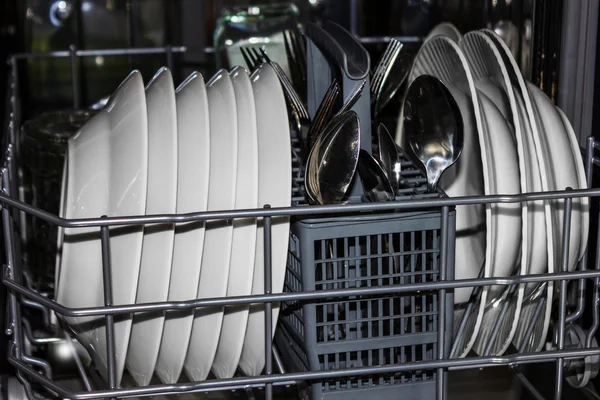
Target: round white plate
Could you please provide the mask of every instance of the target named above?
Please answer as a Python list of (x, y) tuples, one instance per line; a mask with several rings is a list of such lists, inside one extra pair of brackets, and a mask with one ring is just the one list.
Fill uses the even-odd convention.
[[(138, 71), (133, 71), (121, 84), (111, 97), (105, 108), (85, 125), (69, 141), (68, 148), (67, 197), (64, 211), (66, 218), (78, 218), (110, 216), (144, 215), (146, 206), (148, 160), (148, 125), (146, 101), (142, 77)], [(99, 228), (89, 228), (81, 229), (67, 228), (64, 233), (57, 297), (59, 303), (68, 307), (95, 307), (104, 305), (102, 254)], [(112, 228), (110, 242), (113, 304), (118, 305), (135, 303), (143, 238), (142, 226), (126, 229)], [(98, 370), (106, 379), (107, 369), (105, 317), (88, 317), (84, 318), (65, 318), (82, 344), (88, 348)], [(115, 323), (115, 346), (117, 383), (121, 381), (131, 329), (131, 316), (120, 316)]]
[[(515, 98), (507, 71), (501, 56), (491, 39), (482, 32), (473, 31), (466, 34), (461, 40), (459, 44), (465, 55), (475, 79), (485, 120), (484, 124), (488, 159), (482, 161), (487, 163), (490, 182), (490, 194), (519, 194), (527, 191), (527, 176), (525, 168), (525, 155), (521, 125), (517, 111)], [(528, 203), (488, 204), (491, 209), (491, 249), (490, 271), (494, 278), (526, 273), (528, 250)], [(481, 328), (473, 349), (480, 355), (484, 355), (489, 347), (491, 354), (502, 354), (509, 346), (515, 333), (520, 311), (520, 305), (505, 315), (502, 326), (498, 327), (497, 324), (507, 292), (507, 286), (493, 286), (483, 288), (489, 292)], [(521, 284), (516, 295), (522, 301), (524, 289)], [(495, 337), (491, 348), (488, 344), (491, 334)], [(514, 266), (520, 267), (517, 271)]]
[[(146, 211), (147, 215), (160, 214), (174, 214), (176, 210), (177, 168), (177, 121), (175, 92), (171, 72), (166, 68), (161, 68), (146, 87), (146, 100), (148, 111), (148, 135), (149, 147), (147, 200)], [(167, 301), (173, 251), (174, 224), (145, 225), (136, 303), (162, 302)], [(164, 321), (164, 312), (151, 314), (140, 314), (134, 315), (126, 362), (126, 368), (139, 386), (147, 386), (152, 378), (160, 345)]]
[[(520, 95), (525, 105), (526, 114), (530, 129), (538, 167), (540, 172), (541, 190), (548, 191), (547, 166), (549, 161), (545, 159), (541, 145), (540, 129), (534, 117), (532, 103), (528, 90), (519, 68), (510, 50), (503, 41), (495, 32), (486, 29), (481, 31), (490, 37), (498, 49), (503, 59), (512, 83), (515, 96)], [(519, 349), (529, 322), (535, 312), (536, 307), (541, 298), (543, 298), (541, 291), (546, 290), (545, 298), (546, 304), (543, 318), (539, 319), (533, 334), (529, 339), (524, 351), (539, 351), (543, 348), (550, 321), (550, 316), (552, 307), (553, 281), (549, 283), (530, 295), (523, 303), (520, 317), (513, 343)], [(544, 210), (546, 235), (547, 272), (554, 272), (554, 243), (552, 235), (552, 220), (550, 202), (544, 202)]]
[[(238, 165), (238, 123), (235, 94), (232, 81), (227, 71), (223, 69), (216, 73), (207, 84), (210, 118), (210, 147), (211, 157), (208, 204), (209, 211), (234, 209), (236, 203), (236, 188)], [(207, 221), (197, 298), (213, 298), (226, 296), (229, 276), (233, 233), (233, 221)], [(205, 380), (210, 371), (218, 344), (223, 315), (223, 307), (198, 309), (195, 311), (191, 337), (184, 366), (187, 376), (193, 381)], [(231, 279), (238, 279), (235, 275)]]
[[(256, 111), (250, 78), (244, 68), (236, 67), (230, 73), (235, 93), (238, 123), (238, 165), (235, 209), (250, 209), (258, 207), (258, 147)], [(232, 256), (230, 264), (230, 277), (227, 289), (227, 296), (239, 296), (251, 294), (256, 244), (256, 219), (239, 219), (234, 221), (234, 225), (232, 248)], [(211, 370), (218, 379), (230, 378), (235, 374), (241, 353), (248, 319), (249, 307), (243, 305), (234, 307), (227, 307), (224, 313), (219, 342)]]
[(447, 22), (442, 22), (434, 27), (427, 36), (424, 41), (426, 41), (438, 35), (446, 36), (447, 37), (456, 43), (457, 43), (462, 39), (462, 35), (456, 26), (451, 23)]
[[(177, 124), (178, 133), (176, 210), (178, 214), (206, 211), (208, 202), (210, 159), (210, 136), (209, 113), (207, 95), (202, 75), (194, 71), (176, 90)], [(169, 288), (168, 301), (182, 301), (195, 299), (197, 295), (205, 232), (204, 221), (176, 225)], [(193, 311), (167, 312), (165, 319), (159, 353), (155, 369), (157, 376), (165, 383), (175, 383), (179, 379), (187, 351), (193, 320)]]
[[(571, 143), (562, 119), (557, 109), (547, 95), (539, 88), (529, 82), (527, 83), (535, 114), (538, 119), (538, 125), (543, 128), (540, 131), (548, 164), (548, 179), (550, 190), (563, 190), (569, 187), (573, 189), (579, 189), (579, 180), (576, 161), (573, 155)], [(573, 271), (579, 260), (579, 252), (581, 241), (581, 216), (582, 204), (580, 198), (574, 198), (572, 202), (573, 206), (571, 216), (568, 265), (568, 271)], [(564, 210), (564, 200), (552, 201), (552, 211), (554, 219), (553, 232), (556, 251), (555, 258), (555, 265), (560, 268), (562, 256)]]
[[(561, 109), (557, 107), (557, 110), (561, 118), (568, 136), (571, 145), (571, 149), (576, 166), (579, 185), (579, 189), (588, 189), (585, 169), (581, 153), (576, 135), (570, 122), (567, 117)], [(587, 248), (589, 233), (589, 198), (581, 198), (581, 237), (578, 260), (581, 260)]]
[[(268, 205), (275, 207), (291, 207), (291, 188), (292, 184), (291, 151), (288, 116), (285, 100), (280, 83), (273, 69), (268, 64), (264, 64), (251, 75), (251, 79), (256, 107), (258, 134), (258, 159), (259, 183), (258, 202), (259, 206)], [(260, 304), (251, 306), (239, 367), (247, 375), (257, 375), (263, 370), (265, 362), (265, 352), (264, 305)], [(281, 293), (283, 289), (288, 251), (289, 233), (289, 217), (273, 217), (271, 221), (272, 293)], [(254, 274), (252, 286), (252, 294), (264, 294), (264, 233), (262, 220), (259, 220), (257, 230)], [(273, 334), (276, 327), (280, 304), (276, 303), (273, 307)]]

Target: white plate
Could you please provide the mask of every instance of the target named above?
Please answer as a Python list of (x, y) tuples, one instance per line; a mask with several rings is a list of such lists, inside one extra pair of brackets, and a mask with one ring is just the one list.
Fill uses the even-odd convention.
[[(116, 90), (103, 110), (82, 127), (78, 133), (69, 140), (68, 149), (67, 196), (65, 210), (65, 218), (83, 218), (87, 217), (141, 215), (145, 214), (148, 164), (148, 125), (145, 92), (141, 74), (134, 70)], [(102, 257), (99, 227), (82, 229), (66, 228), (64, 232), (57, 301), (68, 307), (95, 307), (104, 305)], [(110, 243), (113, 304), (118, 305), (135, 303), (143, 237), (143, 227), (129, 228), (125, 231), (117, 227), (111, 229)], [(87, 317), (83, 318), (65, 318), (76, 334), (79, 341), (89, 349), (98, 370), (106, 378), (107, 370), (105, 317)], [(116, 378), (119, 384), (123, 372), (131, 328), (131, 316), (120, 316), (115, 323)]]
[[(519, 194), (526, 186), (525, 174), (519, 163), (523, 158), (522, 140), (518, 118), (512, 118), (515, 102), (513, 93), (494, 92), (497, 87), (490, 80), (495, 79), (505, 87), (512, 89), (507, 74), (502, 73), (502, 60), (492, 41), (481, 32), (468, 32), (458, 44), (464, 53), (474, 77), (480, 100), (480, 106), (483, 114), (484, 140), (487, 150), (487, 158), (481, 161), (487, 164), (489, 183), (489, 194)], [(522, 231), (522, 227), (526, 228), (526, 205), (516, 204), (493, 204), (487, 206), (491, 208), (492, 218), (490, 277), (509, 277), (518, 262), (522, 238), (527, 233)], [(496, 104), (499, 98), (508, 97), (513, 105), (510, 109), (512, 125), (518, 132), (513, 132)], [(493, 300), (504, 291), (505, 286), (484, 287), (488, 291), (488, 301)]]
[[(529, 93), (532, 99), (534, 112), (542, 129), (540, 131), (548, 164), (548, 179), (550, 190), (564, 190), (568, 187), (575, 189), (579, 188), (578, 170), (572, 149), (571, 143), (562, 119), (557, 109), (547, 95), (539, 88), (528, 82)], [(582, 201), (578, 198), (573, 198), (572, 207), (569, 244), (568, 271), (573, 271), (579, 260), (579, 252), (581, 240)], [(552, 211), (554, 219), (553, 232), (556, 251), (555, 258), (555, 264), (558, 270), (561, 267), (563, 235), (564, 207), (565, 200), (557, 200), (552, 202)]]
[[(176, 210), (178, 214), (203, 211), (207, 211), (210, 161), (210, 132), (208, 102), (204, 81), (201, 74), (194, 72), (176, 89), (176, 97), (178, 137), (177, 198)], [(196, 299), (197, 294), (203, 250), (205, 227), (203, 222), (176, 224), (168, 301), (180, 301)], [(155, 370), (158, 377), (165, 383), (175, 383), (179, 378), (187, 351), (193, 320), (193, 311), (183, 311), (166, 313), (160, 348)]]
[[(588, 189), (585, 169), (576, 134), (575, 133), (570, 122), (567, 117), (561, 109), (557, 107), (557, 110), (561, 118), (568, 136), (576, 166), (579, 185), (579, 189)], [(589, 233), (589, 198), (581, 198), (581, 238), (578, 259), (581, 260), (587, 248)]]
[[(495, 32), (488, 30), (483, 30), (492, 40), (498, 49), (503, 59), (512, 83), (515, 96), (520, 95), (525, 105), (526, 114), (534, 147), (538, 167), (540, 172), (541, 190), (548, 191), (547, 167), (548, 163), (542, 151), (540, 131), (534, 117), (532, 103), (526, 85), (519, 68), (512, 54), (504, 42)], [(528, 325), (541, 298), (543, 298), (542, 291), (546, 291), (544, 317), (538, 321), (533, 334), (524, 349), (526, 351), (539, 351), (543, 348), (550, 321), (550, 315), (552, 307), (553, 282), (549, 282), (546, 286), (531, 294), (523, 303), (520, 317), (513, 343), (519, 349)], [(554, 272), (554, 252), (555, 248), (552, 233), (552, 220), (550, 202), (544, 202), (544, 209), (546, 236), (547, 272)]]
[[(509, 76), (501, 56), (491, 39), (482, 32), (473, 31), (464, 36), (459, 44), (464, 53), (476, 81), (485, 122), (484, 124), (488, 159), (483, 161), (487, 163), (490, 182), (490, 194), (519, 194), (528, 190), (524, 141), (515, 98)], [(502, 277), (527, 273), (527, 257), (529, 253), (528, 228), (528, 203), (488, 204), (492, 214), (491, 225), (491, 277)], [(506, 286), (493, 286), (483, 288), (489, 292), (481, 329), (473, 349), (480, 355), (484, 355), (489, 347), (493, 355), (501, 354), (509, 347), (516, 330), (524, 288), (522, 284), (518, 289), (516, 295), (518, 299), (517, 306), (505, 314), (502, 325), (497, 326), (497, 321), (502, 311), (502, 305), (508, 293)], [(495, 338), (492, 347), (488, 346), (489, 339), (493, 332)]]
[[(272, 68), (268, 64), (264, 64), (251, 75), (251, 78), (256, 107), (258, 135), (259, 206), (270, 204), (273, 207), (287, 207), (291, 205), (291, 148), (288, 119), (285, 99), (278, 79)], [(264, 367), (265, 357), (264, 305), (260, 304), (251, 306), (239, 367), (247, 375), (258, 375)], [(287, 259), (289, 235), (289, 217), (273, 217), (271, 234), (272, 278), (272, 293), (281, 293), (283, 289)], [(259, 220), (256, 241), (255, 265), (252, 289), (252, 294), (264, 294), (264, 233), (262, 220)], [(280, 304), (276, 303), (273, 307), (273, 334), (276, 327)]]
[[(235, 93), (238, 119), (238, 165), (235, 209), (250, 209), (258, 207), (258, 146), (256, 112), (251, 81), (245, 69), (236, 66), (230, 73)], [(232, 256), (230, 264), (230, 277), (227, 289), (227, 296), (239, 296), (251, 294), (256, 242), (256, 219), (239, 219), (234, 221)], [(217, 378), (231, 378), (235, 373), (241, 354), (248, 318), (249, 306), (241, 305), (225, 309), (217, 351), (213, 362), (212, 371)]]
[[(166, 68), (161, 68), (146, 87), (146, 100), (148, 111), (148, 139), (149, 143), (147, 200), (146, 211), (147, 215), (160, 214), (174, 214), (176, 210), (177, 168), (177, 121), (175, 92), (171, 72)], [(167, 300), (173, 250), (174, 224), (145, 225), (136, 303), (162, 302)], [(147, 386), (152, 378), (160, 345), (164, 321), (164, 312), (151, 314), (140, 314), (134, 315), (126, 362), (127, 369), (139, 386)]]
[(456, 43), (460, 41), (463, 36), (462, 35), (456, 26), (448, 22), (442, 22), (434, 27), (429, 33), (425, 39), (426, 41), (438, 35), (442, 35), (447, 37)]
[[(210, 148), (211, 156), (208, 206), (209, 211), (234, 209), (236, 203), (236, 188), (238, 164), (238, 124), (235, 94), (232, 81), (227, 71), (223, 69), (216, 73), (207, 84), (210, 118)], [(229, 276), (233, 233), (233, 221), (207, 221), (197, 298), (213, 298), (226, 296)], [(204, 380), (210, 371), (218, 344), (223, 315), (223, 307), (197, 309), (195, 312), (191, 336), (184, 367), (187, 375), (192, 381)], [(235, 275), (231, 279), (238, 279)]]

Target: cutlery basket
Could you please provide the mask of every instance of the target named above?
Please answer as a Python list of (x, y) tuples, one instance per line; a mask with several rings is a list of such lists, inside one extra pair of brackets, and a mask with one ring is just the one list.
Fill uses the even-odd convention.
[[(440, 280), (440, 252), (442, 239), (447, 239), (447, 252), (446, 279), (454, 279), (455, 212), (450, 210), (448, 226), (443, 236), (441, 228), (441, 210), (437, 209), (429, 211), (390, 213), (374, 213), (317, 218), (297, 219), (291, 225), (288, 259), (284, 292), (307, 292), (333, 289), (362, 288), (368, 290), (377, 287), (436, 281)], [(354, 296), (307, 303), (297, 301), (283, 302), (275, 341), (290, 372), (337, 370), (347, 368), (402, 364), (408, 362), (434, 360), (438, 358), (438, 337), (440, 314), (445, 312), (444, 341), (450, 344), (452, 332), (453, 292), (447, 292), (444, 311), (439, 309), (439, 291), (401, 294)], [(312, 399), (357, 399), (368, 394), (369, 398), (434, 398), (436, 387), (436, 373), (433, 369), (403, 373), (331, 379), (311, 383)], [(401, 190), (397, 199), (419, 199), (440, 194), (423, 194), (424, 177), (409, 161), (403, 164), (403, 178), (413, 188)]]

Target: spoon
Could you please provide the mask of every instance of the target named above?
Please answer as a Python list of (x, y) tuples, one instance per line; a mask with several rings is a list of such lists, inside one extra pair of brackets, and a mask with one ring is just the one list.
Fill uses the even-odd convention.
[(394, 200), (395, 194), (385, 173), (380, 164), (365, 150), (360, 150), (358, 165), (359, 174), (363, 187), (365, 196), (370, 202), (389, 201)]
[(463, 150), (463, 123), (460, 111), (452, 95), (443, 83), (438, 79), (429, 75), (421, 75), (410, 84), (404, 105), (404, 129), (413, 152), (425, 167), (427, 178), (427, 190), (431, 192), (435, 191), (439, 180), (444, 171), (456, 162)]
[(389, 131), (383, 123), (379, 123), (377, 131), (378, 149), (377, 157), (390, 183), (393, 193), (397, 192), (401, 178), (401, 162), (397, 147)]
[(411, 69), (414, 57), (410, 54), (403, 53), (399, 55), (389, 67), (384, 75), (375, 99), (374, 110), (374, 114), (378, 115), (395, 96), (406, 80)]
[(355, 111), (347, 111), (334, 117), (326, 126), (322, 134), (318, 136), (312, 148), (307, 161), (305, 176), (305, 187), (310, 202), (320, 204), (330, 204), (340, 202), (345, 196), (353, 179), (357, 166), (360, 147), (360, 130), (359, 119)]

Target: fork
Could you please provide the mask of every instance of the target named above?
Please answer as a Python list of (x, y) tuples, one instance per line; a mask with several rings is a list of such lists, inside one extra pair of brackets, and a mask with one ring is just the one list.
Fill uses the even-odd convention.
[(292, 81), (297, 91), (304, 93), (306, 89), (306, 59), (305, 48), (301, 34), (295, 29), (293, 30), (286, 30), (283, 32), (284, 40), (284, 44)]
[(388, 71), (389, 67), (394, 63), (399, 54), (402, 47), (403, 47), (402, 43), (397, 40), (392, 38), (385, 51), (373, 72), (371, 79), (371, 101), (375, 99), (381, 88), (385, 75)]
[(309, 151), (320, 134), (326, 124), (328, 119), (331, 114), (334, 105), (340, 93), (341, 88), (337, 79), (334, 79), (327, 90), (315, 114), (305, 140), (307, 149)]
[(289, 102), (298, 114), (299, 118), (305, 120), (310, 124), (310, 116), (303, 102), (285, 73), (278, 63), (270, 59), (264, 49), (260, 48), (260, 55), (256, 49), (251, 50), (254, 54), (256, 58), (260, 59), (262, 54), (262, 59), (272, 66), (280, 81), (281, 82)]

